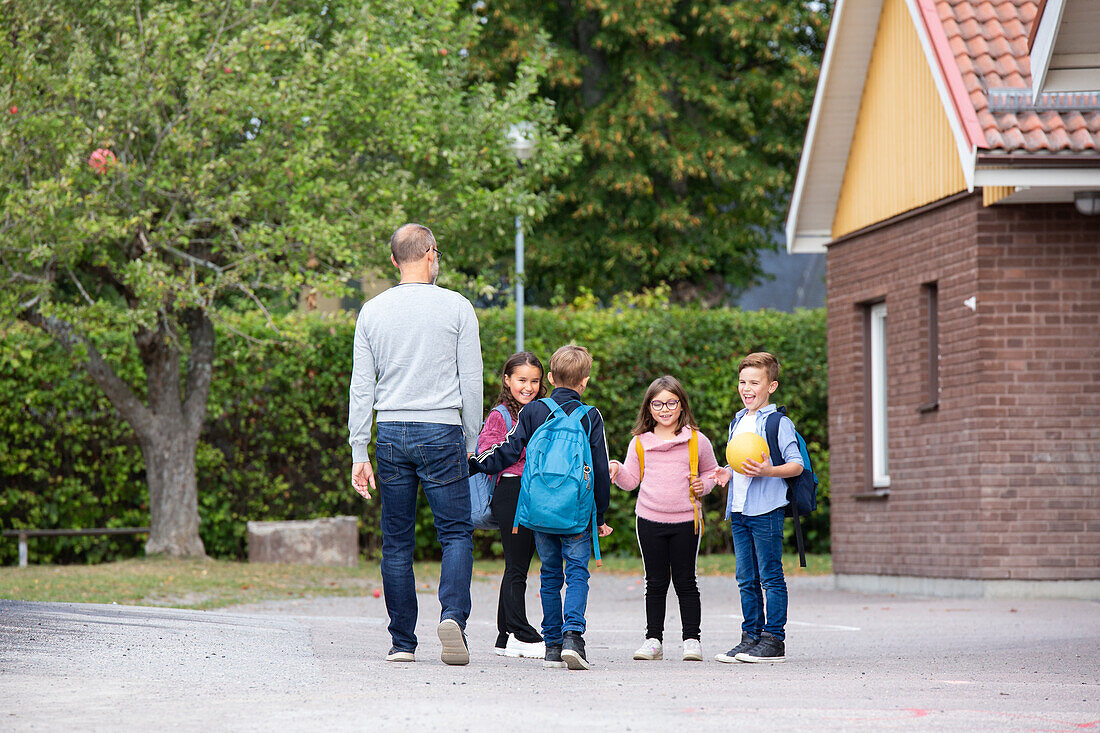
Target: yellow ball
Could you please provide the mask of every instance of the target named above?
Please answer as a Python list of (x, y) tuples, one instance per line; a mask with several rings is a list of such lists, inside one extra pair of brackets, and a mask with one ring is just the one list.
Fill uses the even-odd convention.
[(737, 433), (728, 443), (726, 449), (726, 456), (728, 464), (733, 470), (742, 473), (741, 466), (746, 459), (750, 459), (762, 463), (762, 452), (766, 458), (769, 454), (768, 445), (764, 438), (753, 432)]

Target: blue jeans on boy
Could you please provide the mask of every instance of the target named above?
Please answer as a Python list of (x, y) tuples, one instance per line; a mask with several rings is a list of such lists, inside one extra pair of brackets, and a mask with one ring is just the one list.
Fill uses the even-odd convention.
[(784, 521), (784, 507), (753, 517), (734, 512), (730, 517), (736, 564), (736, 578), (740, 593), (743, 620), (742, 631), (758, 639), (762, 631), (770, 633), (781, 641), (785, 638), (788, 598), (782, 564)]
[[(571, 536), (533, 532), (537, 551), (541, 560), (540, 595), (543, 610), (542, 635), (547, 645), (561, 645), (564, 631), (575, 631), (583, 635), (586, 629), (585, 614), (589, 589), (589, 574), (588, 566), (592, 545), (591, 528), (579, 535)], [(561, 591), (564, 583), (566, 588), (563, 606)]]
[(471, 507), (465, 444), (462, 428), (455, 425), (409, 422), (378, 422), (375, 451), (381, 500), (382, 553), (381, 572), (393, 648), (403, 651), (415, 651), (417, 643), (415, 632), (418, 609), (413, 568), (417, 492), (418, 484), (422, 485), (434, 517), (435, 530), (443, 551), (438, 594), (441, 607), (440, 620), (452, 618), (464, 629), (471, 609), (472, 537)]

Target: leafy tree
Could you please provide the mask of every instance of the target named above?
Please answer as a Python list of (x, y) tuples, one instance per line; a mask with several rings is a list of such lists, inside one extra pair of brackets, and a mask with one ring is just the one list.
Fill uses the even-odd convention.
[(701, 295), (723, 296), (726, 283), (741, 289), (759, 277), (758, 250), (774, 247), (772, 237), (784, 215), (809, 114), (832, 3), (797, 0), (566, 0), (550, 3), (537, 0), (490, 0), (475, 5), (485, 16), (486, 33), (481, 36), (475, 58), (493, 78), (506, 83), (526, 60), (545, 55), (551, 60), (542, 91), (556, 102), (560, 121), (575, 131), (583, 146), (583, 162), (561, 178), (552, 214), (530, 233), (529, 280), (538, 299), (571, 298), (584, 287), (603, 297), (625, 289), (635, 291), (667, 281), (676, 299), (693, 299)]
[[(537, 65), (523, 65), (506, 88), (477, 82), (461, 52), (474, 41), (478, 23), (448, 0), (395, 0), (190, 3), (141, 1), (1, 0), (6, 36), (0, 44), (0, 178), (0, 314), (35, 324), (66, 346), (133, 430), (144, 454), (152, 532), (146, 550), (177, 555), (204, 555), (198, 529), (195, 453), (210, 390), (218, 310), (228, 304), (268, 312), (305, 286), (336, 287), (366, 266), (388, 262), (387, 236), (398, 224), (411, 219), (434, 225), (445, 254), (450, 232), (473, 234), (450, 250), (484, 259), (475, 235), (493, 225), (485, 211), (543, 210), (547, 193), (537, 191), (535, 178), (553, 175), (567, 155), (548, 104), (534, 99)], [(518, 172), (502, 135), (509, 122), (532, 120), (543, 142), (539, 166)], [(126, 380), (125, 359), (140, 359), (144, 380)], [(133, 337), (129, 353), (116, 347), (120, 333)]]

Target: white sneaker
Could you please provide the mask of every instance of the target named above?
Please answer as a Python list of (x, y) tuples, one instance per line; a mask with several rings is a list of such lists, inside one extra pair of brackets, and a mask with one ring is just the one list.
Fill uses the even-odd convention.
[(639, 649), (633, 655), (633, 660), (659, 660), (663, 658), (663, 649), (661, 641), (653, 638), (647, 638)]
[(510, 636), (508, 640), (504, 655), (508, 657), (517, 658), (522, 658), (543, 659), (545, 656), (545, 643), (540, 641), (532, 643), (519, 641), (515, 636)]
[(437, 633), (442, 646), (441, 661), (449, 665), (467, 665), (470, 659), (468, 647), (463, 630), (454, 619), (447, 618), (442, 620), (437, 627)]
[(682, 661), (703, 661), (700, 639), (686, 639), (683, 643), (683, 652)]

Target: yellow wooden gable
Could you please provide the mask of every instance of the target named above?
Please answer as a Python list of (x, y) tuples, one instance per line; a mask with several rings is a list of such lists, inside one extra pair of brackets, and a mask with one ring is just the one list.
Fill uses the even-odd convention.
[(952, 131), (905, 0), (884, 0), (831, 230), (833, 239), (964, 190), (967, 186)]

